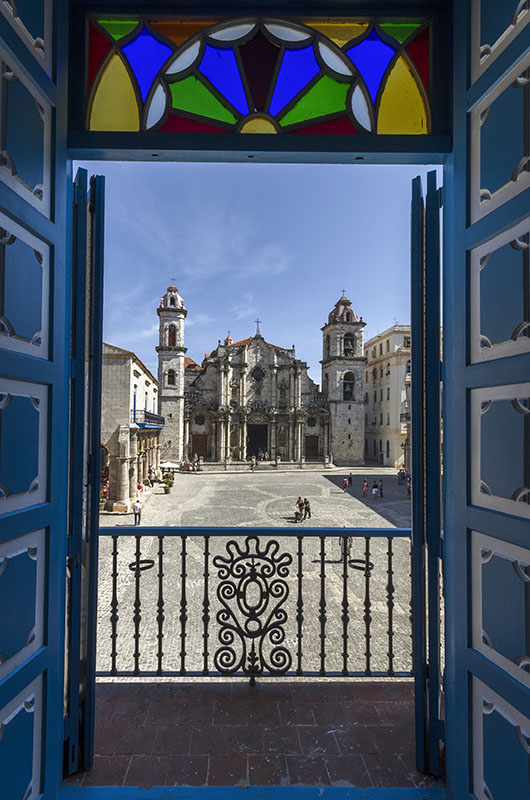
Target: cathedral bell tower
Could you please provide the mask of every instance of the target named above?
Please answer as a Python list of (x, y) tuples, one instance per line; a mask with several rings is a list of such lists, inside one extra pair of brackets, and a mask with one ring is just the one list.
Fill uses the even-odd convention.
[(330, 413), (330, 447), (334, 463), (338, 465), (349, 465), (364, 464), (364, 435), (365, 429), (364, 382), (363, 329), (366, 323), (353, 311), (350, 299), (342, 295), (328, 316), (328, 321), (323, 327), (322, 390), (327, 396)]
[(172, 283), (162, 297), (157, 311), (159, 318), (159, 344), (156, 348), (158, 355), (159, 405), (159, 414), (165, 417), (165, 426), (160, 438), (162, 462), (169, 460), (180, 462), (183, 456), (184, 445), (183, 441), (184, 427), (184, 358), (187, 348), (184, 347), (184, 326), (187, 313), (183, 299), (178, 293), (177, 287)]

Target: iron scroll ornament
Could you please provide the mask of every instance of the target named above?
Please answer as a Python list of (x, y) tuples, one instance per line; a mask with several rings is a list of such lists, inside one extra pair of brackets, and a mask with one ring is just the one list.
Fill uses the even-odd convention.
[(218, 635), (220, 645), (214, 656), (214, 664), (221, 674), (230, 675), (240, 670), (250, 678), (250, 686), (255, 685), (255, 679), (266, 671), (274, 675), (284, 674), (291, 666), (292, 658), (288, 648), (284, 645), (287, 614), (284, 604), (289, 594), (287, 580), (292, 557), (289, 553), (280, 553), (279, 543), (275, 540), (268, 540), (262, 549), (258, 536), (248, 536), (243, 545), (232, 539), (226, 545), (227, 556), (218, 555), (213, 559), (220, 581), (216, 593), (222, 607), (215, 616), (220, 627)]

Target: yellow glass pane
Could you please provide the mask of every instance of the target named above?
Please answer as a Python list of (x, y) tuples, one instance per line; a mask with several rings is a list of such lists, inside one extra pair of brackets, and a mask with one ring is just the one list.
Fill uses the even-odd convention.
[(139, 114), (136, 96), (129, 74), (120, 56), (115, 54), (105, 69), (98, 85), (93, 99), (90, 113), (89, 130), (102, 131), (139, 131)]
[(340, 48), (341, 48), (348, 42), (356, 38), (366, 31), (369, 23), (333, 22), (316, 23), (310, 20), (303, 23), (316, 30), (326, 36)]
[(217, 20), (201, 21), (168, 21), (164, 20), (160, 21), (150, 20), (149, 23), (153, 30), (169, 39), (178, 47), (185, 43), (189, 39), (206, 28), (209, 28), (217, 24)]
[(239, 132), (242, 133), (267, 134), (277, 133), (277, 127), (272, 118), (263, 116), (253, 116), (244, 120)]
[(377, 132), (381, 134), (427, 134), (429, 130), (428, 112), (422, 95), (415, 79), (405, 59), (400, 57), (391, 71), (381, 98), (377, 126)]

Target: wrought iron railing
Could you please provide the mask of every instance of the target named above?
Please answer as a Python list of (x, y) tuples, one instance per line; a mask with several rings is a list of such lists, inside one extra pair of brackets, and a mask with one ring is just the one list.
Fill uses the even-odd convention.
[(146, 424), (160, 426), (165, 426), (165, 419), (164, 417), (149, 411), (142, 409), (131, 409), (131, 422), (138, 424)]
[(244, 537), (238, 528), (132, 528), (128, 529), (100, 528), (97, 674), (101, 676), (247, 676), (253, 683), (258, 676), (384, 677), (412, 675), (411, 529), (305, 529), (303, 533), (278, 529), (257, 529)]

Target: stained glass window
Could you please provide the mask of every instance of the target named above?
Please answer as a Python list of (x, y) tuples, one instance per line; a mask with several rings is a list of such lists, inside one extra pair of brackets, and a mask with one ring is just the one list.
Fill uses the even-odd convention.
[(430, 95), (430, 21), (423, 19), (286, 20), (256, 17), (233, 20), (229, 22), (118, 17), (104, 18), (91, 16), (88, 21), (87, 96), (86, 127), (92, 131), (143, 131), (328, 134), (427, 134), (431, 132)]

